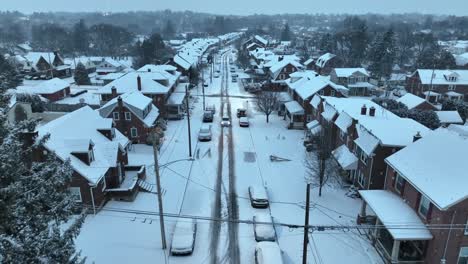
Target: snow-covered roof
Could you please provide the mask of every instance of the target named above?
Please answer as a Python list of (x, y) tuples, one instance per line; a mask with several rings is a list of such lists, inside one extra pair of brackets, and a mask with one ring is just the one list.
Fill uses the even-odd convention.
[(315, 64), (317, 66), (321, 68), (323, 68), (329, 60), (337, 56), (335, 55), (330, 53), (326, 53), (318, 58)]
[(324, 103), (324, 110), (321, 114), (324, 119), (328, 121), (332, 121), (332, 120), (337, 113), (336, 109), (330, 105), (325, 102)]
[(362, 151), (368, 155), (368, 156), (372, 154), (379, 144), (379, 139), (378, 139), (367, 131), (364, 127), (358, 124), (356, 127), (356, 130), (358, 134), (358, 138), (354, 140), (354, 143), (358, 146), (359, 146)]
[(407, 240), (431, 240), (433, 237), (431, 233), (421, 220), (416, 213), (405, 201), (395, 194), (385, 190), (363, 190), (358, 192), (386, 228), (394, 239), (402, 241)]
[(181, 105), (183, 102), (185, 98), (185, 93), (174, 93), (176, 92), (172, 93), (168, 99), (167, 104), (168, 105)]
[(313, 60), (315, 59), (311, 58), (307, 60), (303, 63), (306, 67), (307, 66), (315, 61)]
[(463, 124), (463, 121), (461, 117), (458, 112), (459, 111), (435, 111), (439, 119), (442, 124)]
[(356, 156), (352, 153), (351, 153), (346, 145), (342, 145), (336, 149), (332, 151), (332, 154), (337, 161), (339, 163), (343, 170), (353, 170), (357, 169), (358, 160)]
[(151, 64), (147, 64), (145, 65), (136, 71), (150, 72), (167, 71), (176, 71), (177, 69), (177, 68), (173, 66), (168, 64), (158, 65)]
[[(418, 69), (414, 74), (418, 73), (422, 84), (429, 85), (431, 84), (431, 78), (433, 85), (468, 85), (468, 70), (442, 70), (422, 69)], [(455, 77), (455, 80), (449, 80), (449, 77)]]
[(268, 41), (262, 37), (258, 35), (255, 35), (255, 39), (257, 40), (264, 45), (267, 45), (268, 43)]
[(310, 103), (315, 109), (317, 109), (321, 101), (321, 97), (319, 95), (315, 95), (315, 97), (314, 95)]
[(288, 65), (291, 65), (298, 69), (302, 68), (302, 65), (298, 62), (296, 60), (288, 59), (284, 59), (280, 61), (279, 61), (272, 66), (271, 66), (269, 70), (272, 74), (275, 80), (277, 76), (278, 76), (282, 69)]
[(352, 125), (352, 118), (345, 112), (341, 112), (338, 117), (335, 121), (335, 125), (344, 132), (347, 132), (348, 128)]
[(61, 79), (57, 78), (53, 78), (53, 79), (42, 82), (35, 86), (21, 86), (17, 87), (18, 92), (23, 92), (35, 94), (52, 94), (62, 90), (68, 87), (71, 87), (69, 83)]
[(457, 66), (464, 66), (468, 64), (468, 52), (455, 56), (455, 58)]
[(285, 103), (285, 106), (289, 113), (294, 114), (303, 114), (304, 112), (304, 110), (302, 106), (296, 101), (292, 101)]
[[(115, 137), (111, 140), (97, 130), (112, 130), (112, 119), (101, 117), (98, 112), (93, 110), (88, 105), (73, 112), (69, 113), (38, 128), (37, 130), (40, 138), (50, 133), (50, 138), (45, 142), (45, 147), (53, 152), (62, 160), (70, 160), (72, 168), (78, 173), (84, 177), (92, 184), (98, 183), (108, 170), (113, 167), (116, 167), (117, 161), (118, 148), (125, 148), (130, 140), (115, 129)], [(72, 154), (76, 149), (82, 150), (88, 147), (92, 141), (95, 160), (88, 165)]]
[(50, 64), (51, 64), (54, 62), (55, 58), (56, 55), (52, 52), (28, 52), (24, 57), (35, 66), (41, 58), (41, 57)]
[(409, 108), (407, 109), (412, 109), (416, 107), (425, 102), (425, 99), (422, 98), (411, 93), (407, 93), (401, 97), (397, 99), (397, 102), (399, 102), (403, 104)]
[[(116, 88), (118, 94), (126, 93), (138, 90), (137, 79), (139, 75), (141, 82), (141, 92), (145, 94), (167, 94), (172, 86), (175, 84), (177, 77), (174, 76), (166, 72), (161, 71), (159, 72), (130, 72), (115, 80), (107, 84), (97, 91), (98, 94), (112, 94), (112, 87)], [(167, 85), (164, 85), (157, 81), (162, 81), (167, 83)]]
[(453, 129), (440, 128), (429, 133), (422, 138), (392, 155), (386, 158), (386, 162), (392, 167), (420, 192), (424, 194), (435, 205), (441, 210), (445, 210), (458, 203), (468, 198), (468, 179), (467, 175), (468, 169), (468, 163), (465, 161), (468, 156), (468, 135)]
[(334, 70), (338, 78), (339, 77), (348, 77), (354, 74), (355, 73), (360, 73), (366, 76), (370, 76), (369, 75), (366, 69), (362, 68), (335, 68)]
[(258, 257), (260, 262), (262, 263), (275, 264), (283, 264), (283, 259), (279, 245), (275, 242), (263, 241), (262, 242), (258, 242), (256, 245), (256, 250), (258, 253)]

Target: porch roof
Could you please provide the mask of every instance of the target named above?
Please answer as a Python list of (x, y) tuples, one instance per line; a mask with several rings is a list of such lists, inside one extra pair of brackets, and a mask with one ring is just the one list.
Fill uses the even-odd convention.
[(182, 105), (185, 98), (185, 93), (179, 93), (173, 92), (168, 99), (167, 104), (168, 105)]
[(334, 157), (340, 165), (341, 166), (343, 170), (353, 170), (357, 169), (358, 160), (356, 156), (351, 152), (349, 150), (347, 146), (343, 144), (343, 145), (332, 151), (332, 153)]
[(292, 101), (285, 103), (285, 106), (288, 112), (294, 115), (300, 115), (304, 114), (304, 110), (302, 106), (296, 101)]
[(398, 196), (388, 191), (382, 190), (363, 190), (359, 192), (361, 196), (373, 211), (395, 240), (431, 240), (433, 236), (417, 215), (415, 211)]

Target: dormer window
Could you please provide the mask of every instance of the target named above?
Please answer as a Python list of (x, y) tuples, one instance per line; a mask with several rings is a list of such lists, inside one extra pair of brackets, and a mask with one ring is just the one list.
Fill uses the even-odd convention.
[(125, 120), (126, 120), (130, 121), (131, 119), (131, 113), (129, 112), (125, 112)]
[(457, 80), (457, 77), (455, 76), (450, 76), (449, 79), (449, 81), (454, 82), (458, 81)]

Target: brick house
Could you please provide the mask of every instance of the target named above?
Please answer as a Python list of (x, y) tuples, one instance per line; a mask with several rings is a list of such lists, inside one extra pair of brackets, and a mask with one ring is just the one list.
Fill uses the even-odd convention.
[[(412, 144), (390, 156), (385, 160), (388, 165), (384, 190), (376, 190), (360, 191), (363, 201), (363, 205), (357, 221), (362, 224), (373, 225), (383, 225), (383, 228), (369, 229), (369, 234), (378, 250), (387, 261), (393, 263), (425, 263), (429, 264), (448, 263), (468, 263), (468, 185), (466, 156), (468, 156), (468, 130), (460, 131), (452, 130), (452, 126), (447, 129), (442, 128), (432, 131), (422, 138)], [(428, 228), (428, 226), (439, 226), (445, 228)]]
[(330, 125), (332, 133), (331, 137), (335, 147), (334, 156), (341, 168), (346, 180), (361, 189), (383, 189), (386, 166), (384, 159), (413, 142), (414, 135), (419, 134), (423, 135), (430, 130), (412, 119), (399, 117), (382, 107), (369, 100), (361, 98), (342, 98), (321, 96), (315, 95), (311, 102), (312, 110), (312, 116), (321, 126)]
[(442, 70), (418, 69), (406, 79), (406, 90), (414, 94), (423, 98), (432, 103), (438, 102), (442, 98), (458, 101), (468, 101), (468, 70)]
[(243, 49), (253, 50), (254, 48), (252, 47), (266, 48), (268, 45), (268, 41), (262, 37), (258, 35), (255, 35), (247, 40), (243, 43), (242, 44)]
[[(316, 94), (327, 96), (346, 97), (347, 89), (344, 87), (333, 83), (312, 71), (299, 71), (291, 74), (289, 79), (286, 81), (287, 91), (293, 101), (297, 102), (300, 108), (294, 103), (285, 104), (285, 117), (289, 122), (289, 128), (305, 128), (307, 123), (313, 120), (312, 113), (312, 107), (310, 104), (312, 97)], [(301, 111), (296, 111), (297, 109), (301, 109)]]
[(73, 175), (69, 187), (77, 202), (91, 206), (95, 210), (101, 206), (112, 197), (124, 200), (133, 200), (138, 191), (137, 180), (145, 178), (145, 167), (140, 165), (129, 165), (127, 154), (130, 140), (114, 128), (113, 120), (101, 117), (98, 112), (93, 110), (88, 105), (73, 112), (69, 113), (38, 128), (37, 131), (40, 138), (50, 133), (50, 137), (45, 144), (45, 151), (52, 151), (62, 161), (69, 160), (73, 171)]
[[(146, 71), (140, 71), (130, 72), (111, 82), (99, 89), (96, 93), (100, 95), (102, 104), (104, 104), (116, 97), (125, 93), (136, 91), (140, 92), (147, 97), (152, 98), (154, 104), (159, 110), (161, 116), (166, 117), (166, 104), (168, 99), (177, 87), (181, 73), (177, 71), (168, 70), (165, 65), (155, 65), (155, 67), (146, 69)], [(115, 88), (115, 92), (113, 94), (113, 88)]]
[(280, 56), (277, 63), (273, 64), (268, 70), (268, 75), (269, 81), (265, 88), (266, 90), (273, 91), (285, 91), (287, 87), (286, 80), (290, 78), (290, 74), (302, 69), (303, 66), (298, 62), (294, 60), (287, 60)]
[(333, 68), (337, 68), (341, 66), (343, 62), (342, 61), (337, 55), (329, 53), (326, 53), (318, 58), (315, 62), (315, 66), (314, 70), (321, 75), (325, 75), (325, 76), (329, 75)]
[(426, 100), (425, 99), (415, 95), (411, 93), (406, 93), (406, 94), (396, 100), (396, 101), (401, 103), (405, 105), (409, 110), (413, 109), (424, 110), (437, 110), (437, 108)]
[(42, 82), (35, 86), (20, 86), (15, 89), (20, 93), (26, 93), (39, 95), (51, 102), (57, 101), (69, 96), (70, 94), (70, 84), (67, 82), (58, 78), (53, 78), (53, 79)]
[(375, 86), (370, 83), (370, 76), (365, 68), (333, 68), (330, 73), (330, 80), (335, 83), (344, 86), (349, 89), (349, 96), (367, 96), (371, 95), (372, 91), (374, 90)]
[(154, 126), (159, 116), (159, 111), (156, 106), (153, 105), (151, 98), (144, 96), (140, 91), (132, 91), (134, 92), (127, 93), (112, 99), (99, 109), (100, 115), (105, 118), (110, 118), (114, 120), (115, 126), (119, 131), (134, 143), (143, 143), (147, 142), (147, 138), (150, 136), (151, 130)]

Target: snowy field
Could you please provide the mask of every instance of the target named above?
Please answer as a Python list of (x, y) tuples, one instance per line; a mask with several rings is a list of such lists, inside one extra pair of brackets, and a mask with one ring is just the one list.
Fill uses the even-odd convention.
[[(251, 95), (245, 92), (239, 83), (229, 83), (229, 94), (237, 96), (231, 98), (232, 119), (234, 147), (234, 166), (240, 220), (251, 220), (256, 210), (270, 210), (275, 222), (302, 226), (304, 219), (305, 181), (303, 131), (286, 129), (286, 122), (274, 113), (267, 124), (263, 114), (256, 111)], [(170, 256), (161, 247), (159, 220), (155, 214), (158, 208), (156, 195), (140, 192), (134, 202), (111, 201), (95, 216), (88, 217), (76, 242), (89, 263), (210, 263), (210, 221), (199, 220), (195, 248), (191, 256), (180, 257)], [(217, 112), (212, 125), (213, 139), (209, 142), (197, 142), (197, 134), (202, 122), (202, 101), (201, 88), (192, 90), (191, 126), (193, 161), (189, 161), (187, 126), (187, 120), (170, 121), (160, 153), (161, 174), (165, 213), (205, 217), (210, 217), (215, 197), (218, 151), (218, 139), (221, 132), (219, 112), (221, 99), (215, 96), (220, 94), (221, 78), (213, 78), (213, 82), (205, 90), (207, 105), (215, 104)], [(308, 263), (382, 263), (369, 241), (356, 230), (345, 231), (315, 231), (310, 234)], [(311, 190), (310, 224), (329, 225), (354, 225), (362, 201), (345, 196), (346, 190), (335, 187), (327, 187), (319, 198), (317, 189)], [(286, 263), (301, 263), (303, 230), (277, 226), (276, 232)], [(239, 224), (239, 244), (242, 263), (254, 263), (254, 249), (256, 244), (252, 224)], [(129, 153), (129, 164), (147, 164), (147, 181), (155, 183), (152, 148), (146, 145), (136, 145)], [(271, 205), (269, 209), (253, 209), (248, 198), (248, 186), (262, 184), (267, 187)], [(235, 112), (238, 107), (247, 107), (250, 120), (250, 128), (239, 127)], [(228, 237), (223, 226), (218, 247), (218, 256), (226, 255)], [(166, 235), (169, 249), (176, 218), (165, 217)], [(286, 162), (270, 162), (270, 154), (290, 159)], [(108, 211), (116, 208), (127, 210), (147, 211), (147, 214)], [(227, 167), (227, 153), (226, 149), (223, 153), (223, 165)]]

